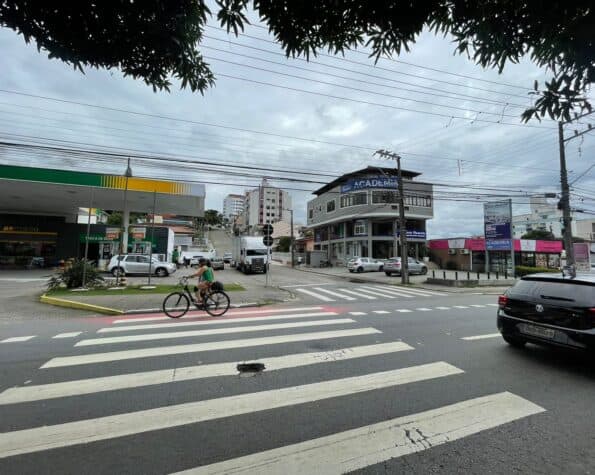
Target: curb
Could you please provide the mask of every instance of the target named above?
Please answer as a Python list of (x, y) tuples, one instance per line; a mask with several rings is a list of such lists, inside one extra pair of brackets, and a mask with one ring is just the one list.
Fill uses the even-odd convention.
[(53, 297), (48, 296), (44, 293), (40, 298), (40, 302), (51, 305), (74, 309), (85, 310), (102, 314), (111, 315), (123, 315), (125, 312), (121, 310), (90, 304), (64, 299)]
[[(437, 288), (424, 286), (423, 284), (414, 284), (412, 288), (417, 288), (432, 291), (437, 291), (452, 294), (466, 294), (475, 293), (491, 295), (496, 295), (501, 293), (499, 292), (489, 292), (490, 286), (467, 287), (471, 292), (453, 290), (447, 286)], [(409, 288), (400, 284), (396, 284), (390, 282), (386, 283), (371, 279), (367, 279), (364, 277), (359, 277), (359, 273), (357, 277), (350, 275), (342, 275), (330, 274), (323, 272), (319, 272), (311, 270), (297, 269), (295, 269), (305, 273), (311, 273), (326, 276), (330, 278), (337, 278), (345, 280), (350, 280), (359, 279), (364, 283), (368, 283), (390, 285), (397, 287)], [(477, 290), (479, 289), (486, 289), (482, 292)]]

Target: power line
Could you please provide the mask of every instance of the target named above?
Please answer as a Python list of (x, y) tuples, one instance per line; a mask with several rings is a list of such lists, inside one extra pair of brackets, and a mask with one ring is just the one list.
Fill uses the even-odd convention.
[[(409, 62), (395, 59), (390, 57), (382, 56), (381, 59), (418, 68), (453, 76), (468, 79), (509, 87), (525, 90), (528, 88), (513, 84), (485, 79), (452, 72), (432, 67), (424, 66)], [(364, 55), (369, 58), (370, 56), (368, 53), (354, 49), (350, 49), (349, 51), (357, 54)], [(264, 29), (268, 31), (268, 28), (261, 25), (253, 24), (248, 25), (251, 26)]]

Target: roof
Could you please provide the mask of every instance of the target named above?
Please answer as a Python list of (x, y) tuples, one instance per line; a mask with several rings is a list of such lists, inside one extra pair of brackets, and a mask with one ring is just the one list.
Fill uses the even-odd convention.
[[(345, 174), (337, 178), (319, 189), (312, 192), (314, 194), (318, 196), (348, 180), (359, 176), (368, 175), (372, 173), (379, 173), (391, 176), (397, 176), (398, 173), (396, 168), (378, 167), (368, 166), (368, 167)], [(402, 177), (411, 179), (420, 175), (422, 173), (401, 169)]]
[(522, 280), (541, 280), (556, 281), (560, 282), (564, 281), (566, 282), (570, 281), (587, 284), (595, 285), (595, 273), (577, 273), (575, 277), (566, 276), (561, 273), (542, 273), (532, 274), (522, 277)]
[(175, 234), (194, 234), (194, 229), (190, 227), (186, 226), (170, 225), (161, 225), (167, 227), (172, 230)]

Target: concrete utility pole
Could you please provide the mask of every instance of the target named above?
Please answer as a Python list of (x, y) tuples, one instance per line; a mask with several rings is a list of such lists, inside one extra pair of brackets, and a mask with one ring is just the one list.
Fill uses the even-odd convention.
[(408, 248), (406, 232), (406, 223), (404, 203), (404, 195), (400, 156), (396, 153), (383, 150), (377, 150), (373, 155), (378, 155), (384, 158), (395, 160), (397, 165), (398, 194), (399, 210), (399, 237), (401, 252), (401, 280), (403, 284), (409, 284), (408, 273)]
[[(570, 206), (570, 194), (569, 187), (566, 164), (565, 147), (565, 143), (571, 140), (579, 137), (593, 130), (592, 124), (588, 124), (588, 128), (579, 133), (576, 129), (573, 136), (566, 138), (564, 136), (564, 125), (573, 122), (569, 121), (567, 122), (558, 122), (558, 129), (559, 146), (560, 164), (561, 196), (559, 206), (562, 210), (563, 215), (562, 219), (563, 225), (563, 241), (566, 252), (566, 265), (574, 267), (575, 262), (574, 257), (574, 253), (572, 233), (572, 220)], [(574, 118), (576, 120), (592, 114), (594, 112), (589, 112)]]

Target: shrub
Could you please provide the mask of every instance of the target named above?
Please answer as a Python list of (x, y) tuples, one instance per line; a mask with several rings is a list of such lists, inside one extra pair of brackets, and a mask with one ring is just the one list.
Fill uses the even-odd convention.
[(51, 277), (48, 283), (48, 290), (52, 290), (64, 286), (67, 288), (77, 288), (83, 286), (83, 273), (86, 272), (86, 285), (92, 287), (103, 283), (104, 280), (97, 269), (87, 261), (81, 259), (73, 260), (72, 265), (66, 266), (55, 275)]
[(558, 273), (562, 271), (556, 269), (540, 267), (520, 266), (515, 266), (515, 272), (516, 276), (521, 277), (529, 274), (540, 273)]

